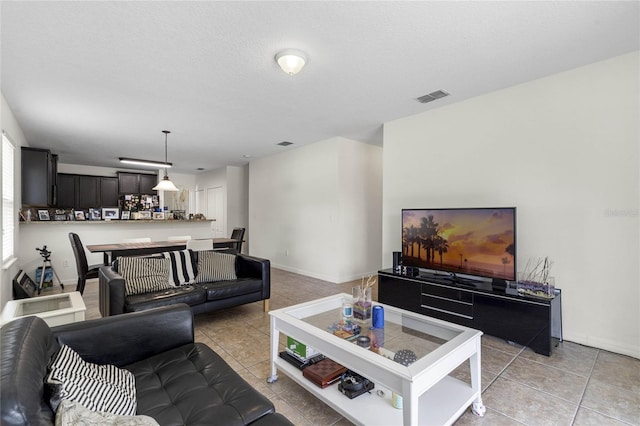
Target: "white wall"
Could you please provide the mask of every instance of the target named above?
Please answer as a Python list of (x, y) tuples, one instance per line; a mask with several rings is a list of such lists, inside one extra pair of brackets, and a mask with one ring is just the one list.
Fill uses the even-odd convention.
[(381, 187), (380, 168), (381, 148), (368, 145), (342, 138), (333, 138), (250, 162), (249, 170), (249, 227), (251, 231), (250, 250), (253, 255), (270, 258), (272, 266), (333, 282), (345, 282), (375, 271), (380, 267), (380, 193)]
[[(21, 175), (20, 171), (21, 157), (21, 152), (20, 148), (23, 146), (29, 146), (23, 133), (3, 95), (1, 94), (1, 99), (0, 120), (2, 129), (6, 134), (15, 147), (14, 169), (16, 172), (14, 176), (15, 200), (15, 205), (17, 209), (21, 204)], [(12, 299), (12, 280), (19, 270), (19, 266), (18, 262), (14, 262), (11, 266), (5, 268), (3, 265), (0, 271), (0, 309), (4, 306), (6, 302)], [(20, 238), (18, 224), (18, 213), (14, 214), (16, 232), (15, 237), (15, 253), (18, 253), (20, 246)], [(2, 249), (0, 244), (0, 259), (2, 259)], [(2, 213), (0, 208), (0, 224)]]
[(384, 127), (383, 194), (383, 260), (386, 268), (391, 266), (391, 252), (401, 248), (401, 208), (416, 207), (518, 206), (517, 253), (519, 270), (532, 257), (549, 256), (554, 262), (552, 273), (562, 291), (564, 337), (568, 340), (640, 358), (640, 258), (639, 95), (639, 56), (636, 52), (388, 123)]

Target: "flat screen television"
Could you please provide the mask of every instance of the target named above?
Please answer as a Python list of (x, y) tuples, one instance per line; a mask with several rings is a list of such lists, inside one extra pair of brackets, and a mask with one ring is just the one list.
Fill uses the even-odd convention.
[(496, 280), (516, 280), (516, 207), (502, 208), (442, 208), (402, 209), (402, 265), (416, 267), (437, 273), (443, 272), (452, 277), (465, 276)]

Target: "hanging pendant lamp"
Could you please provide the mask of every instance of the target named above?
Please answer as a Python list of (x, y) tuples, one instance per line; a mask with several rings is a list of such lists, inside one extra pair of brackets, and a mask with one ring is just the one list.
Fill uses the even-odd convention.
[[(170, 191), (177, 192), (178, 188), (169, 180), (167, 169), (165, 168), (163, 180), (161, 181), (154, 187), (151, 189), (158, 191)], [(169, 133), (172, 133), (166, 129), (162, 131), (165, 135), (165, 164), (168, 164), (167, 157), (167, 138)]]

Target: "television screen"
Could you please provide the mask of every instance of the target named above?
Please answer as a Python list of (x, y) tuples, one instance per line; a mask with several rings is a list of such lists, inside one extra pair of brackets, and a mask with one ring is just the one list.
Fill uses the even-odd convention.
[(515, 280), (516, 272), (516, 215), (515, 208), (461, 208), (439, 209), (402, 209), (402, 266), (412, 266), (432, 270), (490, 278), (509, 280)]

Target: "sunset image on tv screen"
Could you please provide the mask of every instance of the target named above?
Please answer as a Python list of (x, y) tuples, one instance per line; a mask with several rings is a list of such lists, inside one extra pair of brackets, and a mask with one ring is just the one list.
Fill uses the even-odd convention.
[(489, 209), (481, 208), (479, 209), (427, 209), (403, 210), (402, 215), (403, 236), (402, 241), (403, 265), (494, 278), (515, 280), (515, 208), (497, 208)]

